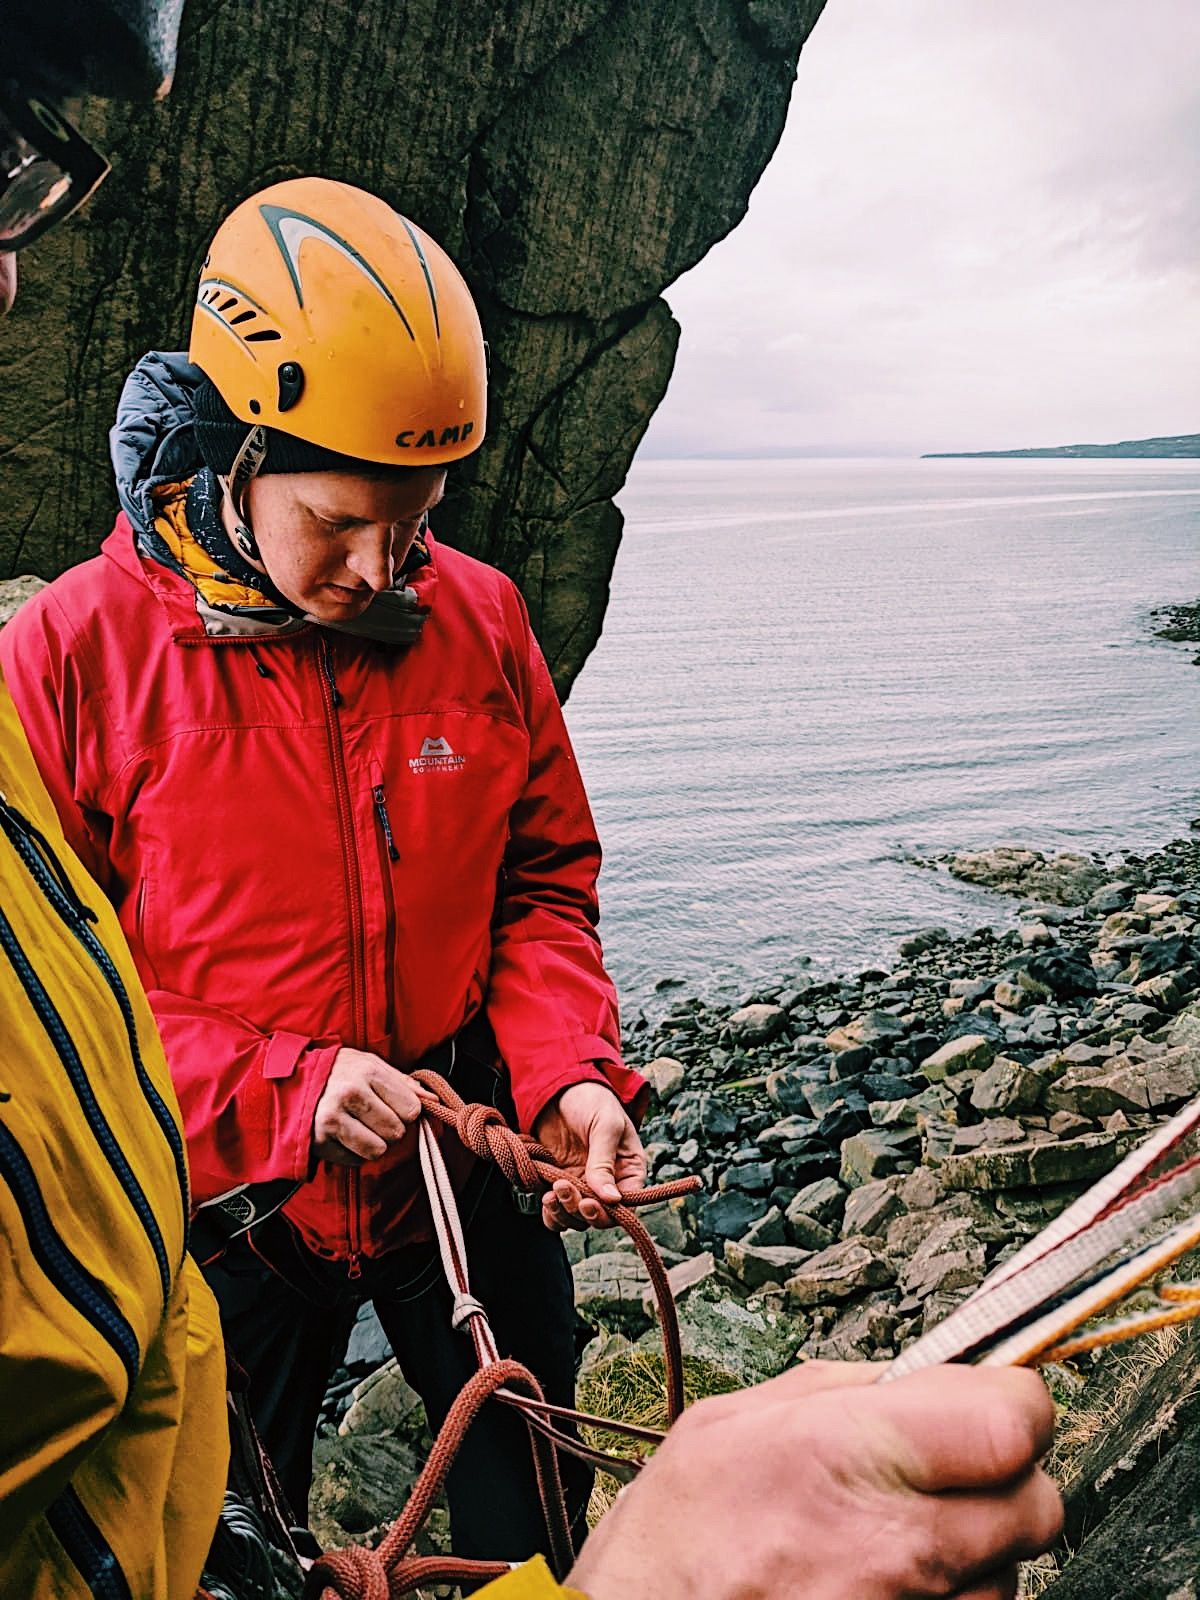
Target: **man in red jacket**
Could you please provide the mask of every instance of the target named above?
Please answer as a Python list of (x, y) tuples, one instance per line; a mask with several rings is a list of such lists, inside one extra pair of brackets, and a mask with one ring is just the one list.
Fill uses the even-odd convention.
[[(281, 667), (299, 641), (292, 607), (340, 621), (362, 607), (356, 550), (315, 589), (293, 567), (268, 580), (261, 557), (272, 545), (270, 473), (256, 480), (251, 517), (222, 517), (228, 540), (205, 514), (214, 490), (202, 471), (195, 502), (197, 538), (179, 517), (180, 486), (197, 467), (193, 403), (203, 375), (177, 360), (158, 356), (142, 364), (124, 403), (114, 447), (127, 511), (103, 557), (62, 580), (21, 614), (0, 646), (66, 832), (107, 884), (127, 929), (140, 929), (137, 957), (197, 1105), (218, 1108), (200, 1194), (210, 1199), (227, 1188), (236, 1166), (289, 1192), (302, 1166), (303, 1128), (288, 1142), (299, 1075), (338, 1063), (337, 1039), (307, 1043), (271, 1017), (324, 1004), (325, 971), (307, 996), (291, 980), (282, 1001), (254, 979), (265, 956), (289, 973), (309, 946), (289, 941), (288, 917), (303, 904), (302, 935), (315, 947), (304, 886), (322, 881), (317, 801), (331, 798), (329, 721), (323, 712), (308, 774), (282, 769), (297, 791), (283, 800), (257, 769), (249, 745), (259, 737), (283, 761), (280, 695), (296, 739), (315, 721), (302, 683)], [(662, 1600), (720, 1600), (753, 1590), (824, 1600), (894, 1600), (951, 1592), (996, 1600), (1015, 1591), (1014, 1563), (1053, 1540), (1062, 1516), (1056, 1493), (1036, 1464), (1048, 1441), (1053, 1409), (1035, 1375), (951, 1369), (870, 1388), (874, 1370), (808, 1365), (768, 1386), (694, 1407), (586, 1548), (569, 1581), (599, 1600), (651, 1590)], [(474, 621), (458, 616), (458, 640), (469, 663), (475, 633), (516, 612), (516, 640), (502, 658), (518, 669), (524, 617), (501, 579), (428, 542), (426, 564), (407, 585), (430, 601), (435, 568), (438, 599), (420, 648), (428, 648), (444, 613), (466, 593), (481, 603)], [(547, 739), (530, 737), (526, 805), (514, 809), (514, 893), (499, 896), (512, 930), (529, 914), (541, 863), (557, 859), (571, 785), (549, 807), (539, 798)], [(317, 1345), (348, 1268), (337, 1263), (306, 1299), (253, 1272), (244, 1252), (222, 1277), (245, 1331), (256, 1291), (262, 1294), (262, 1325), (287, 1361), (290, 1316)], [(367, 1055), (367, 1091), (327, 1119), (330, 1158), (368, 1155), (410, 1107), (401, 1074)], [(624, 1176), (639, 1171), (633, 1140), (594, 1076), (569, 1089), (600, 1087), (595, 1123), (571, 1132), (565, 1092), (550, 1113), (550, 1136), (592, 1150), (603, 1186), (609, 1159)], [(588, 1012), (583, 982), (573, 993), (587, 1024), (575, 1045), (628, 1097), (635, 1083), (620, 1076), (606, 1003)], [(578, 930), (586, 942), (592, 900), (569, 889), (545, 897), (565, 920), (557, 955), (548, 951), (546, 975), (561, 984)], [(445, 733), (414, 757), (415, 773), (452, 773), (459, 750)], [(528, 1567), (495, 1588), (525, 1596), (565, 1592)], [(548, 1031), (535, 1066), (552, 1081), (556, 1059), (571, 1077), (568, 1042)], [(385, 784), (373, 785), (370, 810), (398, 853)], [(71, 941), (50, 937), (39, 950), (71, 982)], [(140, 786), (179, 809), (155, 827), (139, 803)], [(548, 1205), (548, 1221), (560, 1225), (579, 1203), (566, 1183)], [(171, 792), (171, 746), (203, 750)], [(533, 689), (553, 730), (552, 702), (540, 667), (520, 681)], [(397, 587), (381, 594), (392, 608), (392, 639), (412, 601)], [(294, 1266), (321, 1272), (321, 1258), (286, 1234)], [(182, 972), (211, 998), (203, 1005), (169, 989)], [(203, 1545), (209, 1526), (190, 1482), (187, 1506)], [(230, 805), (202, 764), (211, 753), (214, 777), (241, 783)], [(333, 710), (353, 714), (336, 671), (329, 689)], [(9, 257), (0, 254), (0, 310), (14, 282)], [(216, 425), (230, 420), (207, 390), (203, 412)], [(521, 1449), (490, 1483), (502, 1498)], [(423, 715), (450, 705), (429, 682)], [(521, 1044), (519, 1008), (505, 1027), (510, 1049)], [(277, 635), (264, 629), (275, 595), (283, 615)], [(595, 850), (589, 833), (579, 844), (586, 879)], [(231, 911), (252, 917), (248, 938), (230, 926)], [(536, 1262), (550, 1235), (525, 1235)], [(153, 1547), (161, 1533), (152, 1521), (135, 1531)], [(220, 563), (197, 554), (202, 539), (221, 551)], [(324, 911), (346, 928), (336, 892)], [(434, 1344), (443, 1341), (441, 1312), (428, 1323)], [(219, 460), (220, 443), (207, 428), (205, 452)], [(310, 1415), (302, 1392), (291, 1397), (301, 1421)], [(244, 568), (231, 539), (251, 545)], [(203, 1442), (184, 1465), (201, 1470)], [(228, 748), (233, 733), (245, 735), (241, 755)], [(294, 810), (313, 825), (300, 839)], [(210, 652), (220, 639), (244, 648)]]
[[(431, 1251), (414, 1152), (419, 1103), (405, 1069), (425, 1061), (462, 1075), (469, 1098), (488, 1092), (607, 1198), (643, 1183), (645, 1163), (631, 1117), (645, 1086), (621, 1061), (616, 1000), (596, 935), (599, 847), (552, 684), (516, 588), (497, 571), (437, 543), (427, 528), (451, 463), (476, 449), (485, 429), (485, 353), (477, 315), (464, 281), (434, 241), (375, 197), (338, 183), (309, 178), (280, 184), (242, 204), (219, 230), (200, 278), (189, 361), (152, 354), (128, 380), (112, 440), (123, 512), (100, 557), (68, 573), (24, 609), (3, 637), (3, 668), (73, 844), (114, 900), (151, 1000), (184, 1111), (196, 1201), (235, 1196), (247, 1216), (286, 1202), (208, 1268), (231, 1346), (250, 1373), (252, 1410), (297, 1511), (305, 1512), (315, 1420), (349, 1318), (367, 1297), (436, 1426), (474, 1365), (469, 1341), (450, 1330), (449, 1302)], [(602, 1218), (567, 1180), (545, 1198), (542, 1218), (523, 1215), (505, 1184), (448, 1140), (470, 1224), (471, 1275), (504, 1348), (537, 1371), (553, 1401), (572, 1403), (574, 1344), (572, 1281), (555, 1230)], [(518, 1560), (539, 1547), (542, 1521), (522, 1422), (498, 1407), (472, 1430), (450, 1485), (456, 1550)], [(568, 1467), (577, 1512), (586, 1496), (587, 1473)]]

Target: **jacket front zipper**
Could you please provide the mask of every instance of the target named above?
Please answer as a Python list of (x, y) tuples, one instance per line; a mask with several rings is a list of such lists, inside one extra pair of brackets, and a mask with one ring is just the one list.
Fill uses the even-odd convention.
[(132, 1600), (132, 1589), (115, 1553), (73, 1487), (69, 1485), (45, 1511), (46, 1521), (96, 1600)]
[(396, 965), (397, 907), (392, 868), (401, 858), (395, 839), (388, 810), (382, 763), (374, 758), (371, 769), (372, 785), (371, 792), (381, 836), (380, 870), (385, 912), (383, 963), (384, 967), (385, 1031), (390, 1039), (394, 1034), (396, 1011)]
[(46, 1276), (60, 1294), (100, 1334), (121, 1361), (131, 1391), (137, 1381), (141, 1357), (136, 1333), (102, 1286), (69, 1249), (55, 1229), (33, 1169), (18, 1141), (4, 1124), (0, 1122), (0, 1177), (7, 1182), (23, 1221), (33, 1256)]
[[(337, 685), (328, 638), (322, 635), (317, 638), (317, 666), (321, 686), (350, 929), (350, 985), (354, 1046), (365, 1049), (367, 1032), (365, 985), (365, 922), (361, 869), (354, 829), (351, 791), (347, 770), (343, 737), (338, 713), (344, 701)], [(345, 1196), (351, 1277), (361, 1273), (361, 1244), (358, 1211), (358, 1172), (352, 1169), (346, 1171)]]
[[(90, 925), (95, 915), (84, 905), (46, 839), (0, 794), (0, 826), (42, 894), (99, 967), (121, 1010), (139, 1082), (161, 1127), (165, 1116), (170, 1128), (169, 1143), (176, 1157), (186, 1238), (188, 1203), (185, 1160), (178, 1128), (145, 1071), (137, 1042), (135, 1021), (121, 977)], [(165, 1304), (169, 1297), (171, 1273), (164, 1241), (152, 1208), (97, 1101), (75, 1043), (6, 916), (0, 910), (0, 943), (72, 1084), (84, 1116), (146, 1234), (157, 1263)]]

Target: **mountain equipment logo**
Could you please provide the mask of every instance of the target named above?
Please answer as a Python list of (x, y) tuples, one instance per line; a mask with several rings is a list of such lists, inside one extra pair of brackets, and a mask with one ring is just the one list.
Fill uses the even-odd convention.
[(442, 737), (426, 737), (423, 741), (419, 756), (410, 759), (409, 764), (410, 769), (415, 775), (433, 771), (448, 772), (458, 772), (465, 766), (466, 757), (455, 753), (447, 740)]

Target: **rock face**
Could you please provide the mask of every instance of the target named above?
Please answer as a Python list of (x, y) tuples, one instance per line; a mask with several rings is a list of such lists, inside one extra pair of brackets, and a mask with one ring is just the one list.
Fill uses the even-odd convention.
[(30, 574), (23, 574), (14, 578), (0, 581), (0, 628), (7, 624), (20, 606), (46, 585), (44, 580)]
[(1186, 1330), (1180, 1347), (1149, 1379), (1136, 1387), (1111, 1381), (1112, 1405), (1092, 1447), (1083, 1456), (1073, 1480), (1064, 1485), (1067, 1510), (1066, 1538), (1072, 1546), (1084, 1543), (1061, 1577), (1043, 1591), (1044, 1600), (1110, 1600), (1117, 1595), (1149, 1600), (1196, 1600), (1200, 1593), (1200, 1344), (1194, 1326)]
[(155, 108), (89, 106), (84, 130), (116, 157), (119, 171), (82, 216), (29, 253), (16, 333), (0, 398), (0, 437), (17, 443), (5, 455), (5, 501), (0, 516), (0, 575), (31, 569), (47, 577), (94, 551), (114, 516), (105, 437), (122, 377), (146, 349), (183, 347), (202, 248), (224, 211), (258, 186), (310, 170), (372, 188), (427, 227), (461, 263), (480, 305), (493, 361), (488, 447), (452, 475), (452, 499), (436, 521), (440, 535), (506, 570), (522, 587), (560, 690), (566, 690), (598, 636), (623, 520), (611, 501), (671, 373), (678, 331), (660, 292), (737, 224), (783, 128), (799, 50), (824, 0), (569, 0), (464, 0), (451, 8), (423, 0), (398, 8), (387, 0), (331, 0), (297, 28), (293, 0), (262, 0), (254, 6), (190, 0), (174, 93)]

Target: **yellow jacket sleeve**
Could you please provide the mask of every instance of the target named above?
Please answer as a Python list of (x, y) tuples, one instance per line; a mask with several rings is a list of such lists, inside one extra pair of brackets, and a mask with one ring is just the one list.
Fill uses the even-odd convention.
[(580, 1591), (561, 1587), (553, 1578), (543, 1558), (539, 1556), (507, 1576), (488, 1585), (479, 1592), (478, 1600), (588, 1600)]
[(150, 1011), (114, 914), (68, 847), (7, 695), (0, 683), (0, 1595), (30, 1600), (80, 1600), (119, 1589), (134, 1600), (191, 1600), (220, 1508), (228, 1452), (223, 1351), (215, 1302), (184, 1249), (188, 1193), (179, 1111)]

